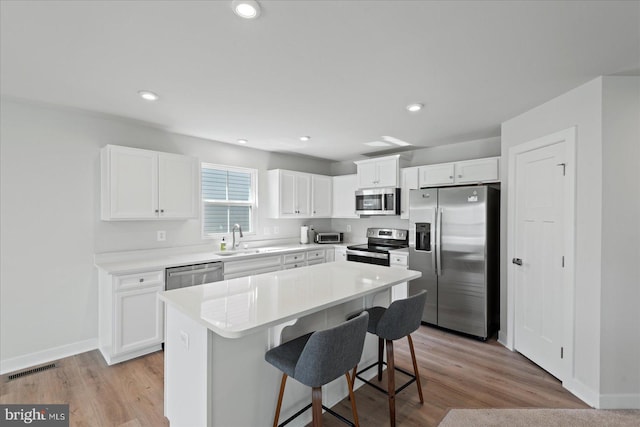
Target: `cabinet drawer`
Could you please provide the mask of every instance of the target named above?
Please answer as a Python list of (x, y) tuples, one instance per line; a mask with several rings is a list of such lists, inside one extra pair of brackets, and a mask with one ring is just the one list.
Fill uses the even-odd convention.
[(283, 264), (299, 263), (303, 262), (305, 259), (305, 253), (303, 252), (297, 252), (295, 253), (287, 254), (283, 256)]
[(312, 265), (321, 264), (325, 262), (324, 258), (316, 258), (318, 259), (313, 259), (308, 261), (307, 264), (308, 265)]
[(297, 268), (302, 267), (307, 265), (307, 264), (304, 260), (299, 262), (284, 265), (283, 268), (285, 270)]
[(326, 253), (325, 249), (317, 249), (319, 250), (308, 251), (307, 254), (307, 260), (324, 259), (326, 255)]
[(393, 255), (393, 253), (390, 257), (390, 265), (393, 266), (397, 266), (406, 267), (408, 264), (408, 258), (407, 256)]
[[(281, 262), (281, 256), (268, 256), (266, 257), (260, 257), (239, 261), (224, 261), (224, 269), (225, 279), (227, 279), (229, 275), (237, 273), (249, 272), (266, 269), (273, 267), (279, 267)], [(251, 273), (245, 274), (250, 276)], [(234, 277), (240, 277), (239, 275)]]
[(144, 272), (126, 275), (114, 276), (115, 290), (121, 290), (139, 288), (154, 285), (164, 285), (164, 270), (160, 270), (158, 271)]

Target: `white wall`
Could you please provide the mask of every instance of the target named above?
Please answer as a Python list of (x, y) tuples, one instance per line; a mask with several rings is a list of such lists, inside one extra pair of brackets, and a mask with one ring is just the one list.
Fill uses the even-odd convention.
[[(174, 134), (138, 122), (97, 114), (3, 99), (0, 125), (1, 189), (0, 354), (0, 361), (14, 360), (58, 348), (60, 353), (91, 348), (97, 337), (97, 276), (93, 264), (93, 253), (202, 244), (199, 220), (106, 222), (99, 219), (99, 149), (108, 143), (196, 156), (207, 162), (255, 168), (259, 170), (259, 200), (267, 198), (266, 171), (273, 168), (283, 168), (329, 175), (331, 162), (263, 151)], [(246, 239), (297, 238), (302, 220), (277, 220), (265, 218), (264, 208), (258, 216), (257, 235)], [(167, 230), (167, 241), (156, 242), (156, 230)], [(316, 228), (329, 228), (330, 219), (312, 221)], [(279, 234), (264, 235), (264, 229), (278, 225)]]
[(633, 400), (635, 395), (636, 407), (640, 407), (640, 309), (638, 305), (640, 301), (640, 77), (604, 77), (603, 82), (603, 179), (601, 308), (602, 312), (601, 335), (601, 405), (611, 407), (610, 402)]
[[(637, 271), (630, 267), (621, 271), (618, 277), (622, 293), (614, 296), (617, 290), (604, 280), (604, 275), (611, 276), (617, 267), (611, 265), (610, 257), (620, 256), (623, 249), (602, 234), (612, 228), (620, 235), (623, 229), (637, 227), (637, 213), (634, 220), (627, 219), (615, 225), (603, 226), (603, 221), (612, 215), (609, 200), (615, 201), (617, 211), (637, 212), (637, 168), (637, 137), (630, 129), (638, 125), (637, 98), (635, 105), (622, 97), (612, 102), (630, 114), (635, 114), (635, 118), (628, 120), (622, 135), (616, 131), (618, 112), (605, 112), (606, 129), (610, 129), (603, 140), (603, 81), (613, 90), (624, 77), (608, 77), (596, 79), (502, 124), (502, 167), (507, 177), (508, 166), (508, 148), (573, 126), (577, 128), (576, 178), (575, 259), (575, 298), (573, 302), (575, 327), (573, 345), (573, 373), (565, 385), (592, 406), (601, 406), (602, 394), (627, 393), (626, 401), (637, 399), (640, 394), (640, 383), (638, 375), (638, 330), (636, 322), (631, 336), (610, 330), (624, 321), (632, 322), (637, 318), (637, 278)], [(504, 280), (501, 292), (501, 340), (510, 345), (506, 319), (507, 286)], [(503, 236), (506, 236), (506, 214), (508, 182), (502, 181)], [(636, 313), (628, 310), (629, 302), (620, 298), (635, 297)], [(614, 377), (626, 375), (635, 383), (630, 386)], [(620, 173), (633, 179), (635, 169), (635, 184), (623, 180), (617, 183)], [(634, 264), (638, 264), (636, 239), (635, 250), (622, 257), (626, 260), (636, 254)], [(618, 159), (625, 156), (624, 151), (632, 155), (618, 166)], [(621, 136), (625, 139), (612, 146), (611, 139)], [(611, 319), (604, 318), (619, 310), (618, 314)], [(503, 247), (509, 242), (503, 239)], [(636, 149), (628, 151), (633, 145)]]

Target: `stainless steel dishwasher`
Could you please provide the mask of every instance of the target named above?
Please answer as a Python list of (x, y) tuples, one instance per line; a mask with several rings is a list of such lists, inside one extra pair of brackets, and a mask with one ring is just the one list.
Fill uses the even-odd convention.
[(205, 263), (173, 267), (165, 269), (165, 290), (169, 290), (204, 284), (223, 280), (223, 262), (212, 262), (210, 263)]

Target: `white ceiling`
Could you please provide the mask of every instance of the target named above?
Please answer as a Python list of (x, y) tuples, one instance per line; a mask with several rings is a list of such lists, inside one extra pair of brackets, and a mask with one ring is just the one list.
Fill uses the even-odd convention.
[[(640, 67), (640, 3), (636, 1), (497, 2), (375, 1), (261, 1), (262, 15), (252, 22), (233, 15), (229, 1), (2, 1), (0, 29), (0, 86), (2, 95), (102, 112), (149, 122), (170, 131), (230, 143), (242, 137), (249, 140), (248, 146), (264, 150), (291, 152), (334, 160), (356, 159), (379, 148), (362, 145), (391, 135), (421, 147), (499, 136), (500, 123), (600, 75), (638, 74)], [(143, 89), (154, 91), (162, 98), (154, 104), (140, 99), (136, 91)], [(409, 114), (404, 107), (411, 102), (423, 102), (426, 107), (421, 113)], [(298, 141), (301, 135), (311, 135), (311, 142)]]

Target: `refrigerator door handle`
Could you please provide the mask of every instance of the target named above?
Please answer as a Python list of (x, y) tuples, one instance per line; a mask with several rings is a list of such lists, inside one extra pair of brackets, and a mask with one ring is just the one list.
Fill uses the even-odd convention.
[[(438, 267), (436, 259), (437, 259), (436, 252), (437, 252), (436, 241), (436, 237), (435, 233), (437, 229), (435, 226), (430, 235), (430, 245), (431, 249), (432, 267), (436, 275), (438, 275)], [(434, 206), (434, 210), (432, 224), (436, 226), (435, 221), (436, 223), (438, 212), (438, 208)]]
[(436, 228), (436, 240), (437, 238), (436, 247), (436, 275), (439, 276), (441, 275), (442, 266), (441, 261), (441, 256), (442, 234), (441, 228), (442, 226), (442, 218), (443, 208), (437, 209)]

